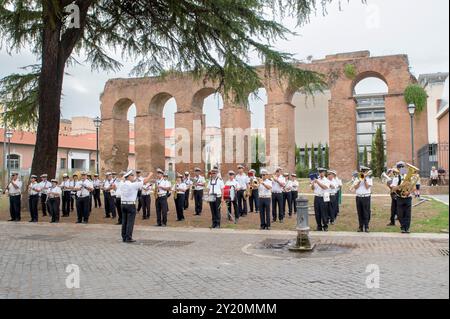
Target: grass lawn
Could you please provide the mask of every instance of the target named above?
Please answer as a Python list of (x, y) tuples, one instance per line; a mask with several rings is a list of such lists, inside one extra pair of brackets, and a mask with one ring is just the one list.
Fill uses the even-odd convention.
[[(413, 209), (413, 213), (412, 232), (419, 233), (439, 233), (441, 230), (449, 228), (449, 207), (436, 201), (429, 201)], [(399, 232), (399, 227), (387, 227), (390, 217), (390, 197), (374, 197), (372, 201), (372, 213), (371, 230), (374, 232)], [(201, 217), (193, 216), (192, 206), (185, 212), (186, 222), (176, 222), (176, 217), (173, 199), (170, 197), (169, 202), (170, 211), (169, 216), (169, 227), (193, 227), (206, 228), (210, 226), (211, 222), (210, 210), (205, 202), (203, 214)], [(330, 231), (348, 231), (353, 232), (357, 230), (358, 226), (358, 222), (354, 197), (344, 197), (343, 203), (341, 207), (341, 215), (335, 226), (331, 226)], [(227, 221), (224, 208), (222, 208), (222, 227), (232, 229), (259, 229), (259, 215), (255, 214), (251, 214), (246, 218), (242, 218), (237, 226)], [(100, 209), (94, 209), (90, 222), (100, 224), (115, 224), (111, 219), (104, 219), (104, 212)], [(295, 230), (296, 221), (295, 217), (287, 219), (284, 224), (277, 223), (271, 226), (273, 230)], [(0, 203), (0, 220), (5, 221), (9, 219), (8, 203), (6, 197), (2, 196)], [(156, 222), (154, 204), (152, 201), (151, 219), (144, 221), (138, 216), (135, 224), (139, 225), (155, 226)], [(76, 219), (76, 213), (72, 213), (71, 217), (60, 220), (65, 223), (74, 223)], [(22, 212), (22, 221), (28, 221), (29, 217), (28, 212)], [(312, 228), (316, 227), (314, 216), (310, 216), (310, 224)], [(48, 222), (49, 218), (40, 217), (40, 222)], [(312, 195), (308, 194), (306, 195), (310, 200), (310, 205), (312, 205)]]

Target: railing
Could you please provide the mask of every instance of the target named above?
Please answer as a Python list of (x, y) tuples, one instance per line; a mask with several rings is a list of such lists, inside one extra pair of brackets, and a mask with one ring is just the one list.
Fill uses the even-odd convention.
[(440, 172), (441, 177), (448, 180), (449, 164), (449, 143), (440, 143), (438, 144), (431, 144), (427, 145), (420, 149), (418, 153), (419, 163), (419, 167), (421, 170), (421, 176), (425, 178), (430, 178), (430, 174), (432, 167), (436, 167)]

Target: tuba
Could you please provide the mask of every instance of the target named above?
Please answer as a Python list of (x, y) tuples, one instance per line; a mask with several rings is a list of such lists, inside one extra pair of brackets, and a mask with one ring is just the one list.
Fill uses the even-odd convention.
[(400, 198), (408, 198), (410, 195), (414, 190), (416, 186), (416, 185), (420, 179), (420, 174), (419, 176), (420, 169), (410, 164), (406, 164), (407, 168), (408, 168), (408, 172), (406, 176), (402, 182), (398, 187), (396, 193)]

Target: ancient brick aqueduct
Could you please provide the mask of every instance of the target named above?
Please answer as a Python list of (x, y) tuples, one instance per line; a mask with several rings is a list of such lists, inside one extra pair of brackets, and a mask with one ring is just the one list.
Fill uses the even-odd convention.
[[(167, 101), (173, 97), (177, 104), (177, 112), (175, 116), (175, 126), (187, 129), (192, 136), (196, 134), (193, 122), (204, 124), (203, 104), (205, 98), (217, 91), (213, 85), (193, 80), (189, 75), (165, 78), (153, 78), (113, 79), (107, 82), (101, 98), (102, 125), (100, 135), (101, 170), (125, 170), (128, 166), (129, 136), (128, 109), (134, 103), (137, 111), (135, 139), (136, 167), (149, 171), (159, 167), (165, 167), (165, 150), (163, 109)], [(368, 77), (375, 77), (384, 81), (389, 89), (385, 98), (388, 165), (400, 159), (411, 162), (410, 118), (404, 98), (404, 89), (417, 80), (410, 74), (408, 56), (402, 55), (371, 57), (368, 51), (329, 55), (324, 59), (305, 64), (298, 64), (299, 68), (316, 71), (327, 76), (331, 93), (329, 104), (330, 158), (330, 166), (339, 170), (344, 177), (348, 177), (358, 166), (356, 120), (356, 102), (354, 98), (354, 89), (357, 83)], [(292, 103), (292, 98), (299, 88), (288, 88), (274, 80), (264, 80), (269, 102), (265, 108), (266, 135), (273, 128), (278, 128), (278, 153), (277, 164), (289, 171), (295, 171), (295, 107)], [(227, 128), (250, 128), (250, 112), (244, 107), (225, 100), (221, 115), (221, 127), (223, 132)], [(422, 112), (415, 120), (416, 135), (415, 143), (417, 149), (427, 143), (427, 112)], [(192, 151), (200, 141), (191, 138), (190, 145), (190, 162), (177, 164), (176, 170), (182, 172), (203, 165), (202, 160), (197, 158)], [(353, 65), (357, 76), (349, 78), (344, 71), (347, 65)], [(238, 164), (234, 161), (230, 163), (222, 163), (223, 171)], [(270, 144), (266, 151), (270, 155)]]

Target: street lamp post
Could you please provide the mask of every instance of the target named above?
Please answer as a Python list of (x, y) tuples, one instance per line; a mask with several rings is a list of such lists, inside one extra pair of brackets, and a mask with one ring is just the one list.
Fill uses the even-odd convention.
[(6, 136), (8, 145), (7, 163), (8, 180), (11, 176), (11, 161), (10, 157), (11, 153), (11, 140), (13, 136), (13, 132), (9, 130), (6, 132)]
[(96, 117), (93, 121), (96, 129), (96, 171), (98, 175), (99, 173), (99, 130), (101, 126), (102, 122), (101, 118), (100, 117)]
[(410, 104), (408, 107), (409, 115), (410, 113), (411, 125), (411, 131), (412, 155), (412, 164), (415, 165), (415, 150), (414, 131), (414, 118), (416, 110), (416, 105), (414, 104)]

